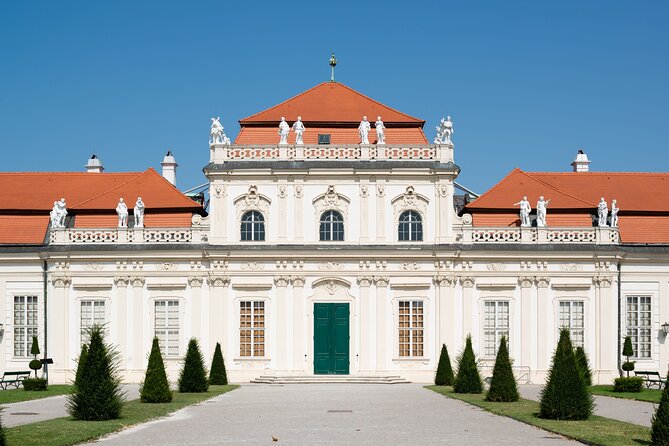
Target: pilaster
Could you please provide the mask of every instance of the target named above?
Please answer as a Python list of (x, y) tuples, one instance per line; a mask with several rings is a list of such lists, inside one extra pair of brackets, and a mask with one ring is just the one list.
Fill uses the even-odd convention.
[(373, 279), (371, 276), (360, 276), (358, 279), (360, 307), (360, 313), (358, 317), (360, 328), (360, 363), (359, 367), (361, 372), (368, 372), (373, 370), (371, 358), (372, 350), (372, 344), (375, 338), (374, 331), (375, 327), (369, 323), (369, 319), (375, 318), (371, 311), (370, 300), (370, 289)]
[(387, 327), (386, 316), (389, 312), (387, 296), (387, 289), (389, 282), (389, 278), (385, 276), (374, 276), (373, 280), (376, 288), (376, 341), (376, 368), (377, 372), (387, 371), (388, 367), (387, 360), (388, 356), (387, 347), (388, 342), (387, 333)]
[(293, 334), (292, 338), (293, 348), (293, 361), (292, 368), (295, 370), (306, 372), (305, 335), (304, 330), (307, 318), (305, 312), (304, 290), (305, 280), (305, 276), (291, 276), (293, 299)]

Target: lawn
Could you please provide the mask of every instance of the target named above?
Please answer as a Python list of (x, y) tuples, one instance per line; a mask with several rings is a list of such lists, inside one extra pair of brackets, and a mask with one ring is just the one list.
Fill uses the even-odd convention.
[(123, 405), (122, 418), (116, 420), (102, 421), (77, 421), (69, 417), (59, 418), (5, 429), (7, 444), (11, 446), (15, 445), (28, 446), (34, 445), (45, 446), (59, 446), (72, 445), (97, 438), (116, 431), (163, 416), (189, 405), (195, 404), (232, 390), (238, 387), (234, 385), (226, 386), (210, 386), (209, 391), (205, 393), (174, 393), (173, 401), (169, 403), (155, 404), (142, 403), (138, 400), (129, 401)]
[(497, 403), (484, 401), (484, 394), (475, 395), (469, 394), (454, 394), (451, 387), (439, 386), (428, 386), (427, 388), (446, 396), (472, 404), (492, 413), (508, 417), (588, 444), (614, 446), (622, 446), (650, 444), (650, 428), (597, 416), (592, 416), (586, 421), (570, 421), (550, 420), (538, 418), (539, 403), (534, 401), (522, 399), (514, 403)]
[(46, 391), (27, 391), (22, 388), (5, 390), (0, 390), (0, 405), (32, 400), (67, 394), (69, 393), (72, 387), (71, 385), (49, 385)]
[(613, 392), (613, 385), (598, 385), (589, 387), (592, 394), (612, 397), (637, 400), (654, 403), (659, 403), (661, 397), (662, 391), (655, 389), (648, 389), (644, 388), (640, 393), (620, 392)]

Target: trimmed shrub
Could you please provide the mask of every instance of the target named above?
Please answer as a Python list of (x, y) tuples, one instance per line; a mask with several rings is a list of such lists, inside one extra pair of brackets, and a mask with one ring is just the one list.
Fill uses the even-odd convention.
[(577, 347), (575, 352), (577, 364), (582, 377), (586, 386), (592, 386), (592, 371), (591, 371), (588, 358), (584, 348), (579, 346)]
[(164, 403), (172, 401), (172, 393), (167, 378), (163, 358), (159, 346), (158, 338), (154, 337), (146, 371), (145, 378), (140, 387), (140, 401), (146, 403)]
[(643, 378), (639, 377), (621, 377), (614, 380), (613, 392), (627, 393), (628, 392), (633, 393), (637, 393), (641, 392), (643, 384)]
[(188, 348), (184, 364), (180, 374), (178, 384), (179, 392), (184, 393), (201, 393), (207, 391), (209, 385), (204, 365), (204, 359), (196, 339), (192, 338), (189, 342)]
[(72, 417), (79, 420), (106, 420), (119, 418), (124, 400), (124, 394), (122, 390), (118, 371), (117, 358), (117, 353), (103, 341), (103, 328), (95, 324), (90, 330), (90, 342), (85, 360), (81, 365), (80, 377), (76, 381), (72, 392), (68, 397), (67, 410)]
[(24, 390), (29, 391), (43, 391), (47, 390), (47, 380), (43, 378), (27, 378), (22, 381)]
[(563, 328), (560, 332), (560, 338), (552, 360), (548, 381), (541, 392), (540, 410), (539, 417), (548, 419), (569, 420), (585, 420), (591, 415), (594, 408), (594, 404), (592, 396), (589, 392), (580, 374), (570, 339), (568, 330)]
[(40, 352), (37, 336), (32, 336), (32, 342), (30, 354), (35, 358), (29, 362), (29, 368), (35, 372), (35, 378), (37, 378), (37, 371), (42, 368), (42, 363), (37, 359), (37, 355), (41, 353)]
[(222, 353), (220, 343), (217, 343), (212, 361), (209, 377), (209, 385), (227, 385), (228, 383), (226, 370)]
[(666, 385), (662, 393), (659, 405), (652, 419), (651, 438), (653, 445), (664, 446), (669, 446), (669, 392)]
[(454, 383), (454, 389), (455, 393), (479, 394), (483, 392), (483, 384), (480, 376), (472, 346), (471, 335), (468, 335), (466, 339), (466, 344), (464, 350), (459, 357), (458, 362), (458, 371)]
[(486, 396), (486, 401), (503, 402), (511, 402), (518, 401), (519, 395), (517, 388), (517, 383), (513, 372), (511, 363), (508, 352), (506, 336), (502, 336), (496, 358), (489, 389)]
[(634, 370), (634, 363), (628, 359), (635, 354), (634, 353), (630, 336), (625, 336), (624, 344), (622, 352), (623, 356), (627, 356), (627, 361), (622, 364), (622, 369), (627, 372), (627, 377), (629, 377), (629, 372)]
[(435, 377), (435, 385), (445, 385), (449, 386), (453, 385), (454, 377), (449, 355), (447, 348), (443, 343), (438, 364)]
[(77, 367), (74, 384), (76, 386), (79, 381), (80, 381), (86, 359), (86, 357), (88, 353), (88, 347), (86, 344), (82, 345), (81, 352), (78, 360), (77, 361)]

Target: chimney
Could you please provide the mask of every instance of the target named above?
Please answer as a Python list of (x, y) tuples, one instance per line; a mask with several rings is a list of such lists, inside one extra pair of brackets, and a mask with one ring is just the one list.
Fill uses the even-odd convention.
[(162, 176), (174, 186), (176, 187), (176, 169), (178, 166), (173, 155), (171, 151), (168, 151), (161, 164), (162, 166)]
[(100, 160), (95, 154), (93, 154), (86, 165), (86, 171), (89, 173), (101, 173), (105, 170), (104, 169)]
[(575, 160), (572, 162), (573, 172), (589, 172), (589, 166), (590, 162), (587, 156), (583, 151), (584, 150), (579, 149)]

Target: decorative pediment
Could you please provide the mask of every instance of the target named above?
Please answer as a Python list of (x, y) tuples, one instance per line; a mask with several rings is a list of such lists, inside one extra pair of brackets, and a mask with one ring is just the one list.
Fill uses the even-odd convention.
[(233, 202), (236, 207), (238, 220), (246, 212), (252, 210), (256, 210), (261, 212), (267, 219), (267, 212), (269, 209), (271, 201), (268, 197), (258, 193), (258, 189), (256, 185), (250, 185), (247, 193), (236, 198)]
[(426, 211), (429, 200), (424, 196), (415, 192), (414, 187), (410, 185), (406, 189), (405, 193), (394, 198), (391, 202), (393, 206), (394, 214), (394, 221), (397, 221), (401, 213), (408, 210), (414, 210), (418, 212), (425, 221)]
[(323, 278), (315, 280), (312, 285), (313, 289), (322, 288), (330, 295), (334, 294), (341, 288), (350, 289), (351, 285), (350, 283), (344, 279), (335, 277), (331, 277), (327, 278)]
[(328, 210), (336, 210), (346, 216), (348, 209), (351, 200), (344, 195), (337, 192), (334, 185), (329, 185), (327, 191), (327, 192), (316, 197), (312, 202), (315, 208), (316, 213), (320, 214)]

